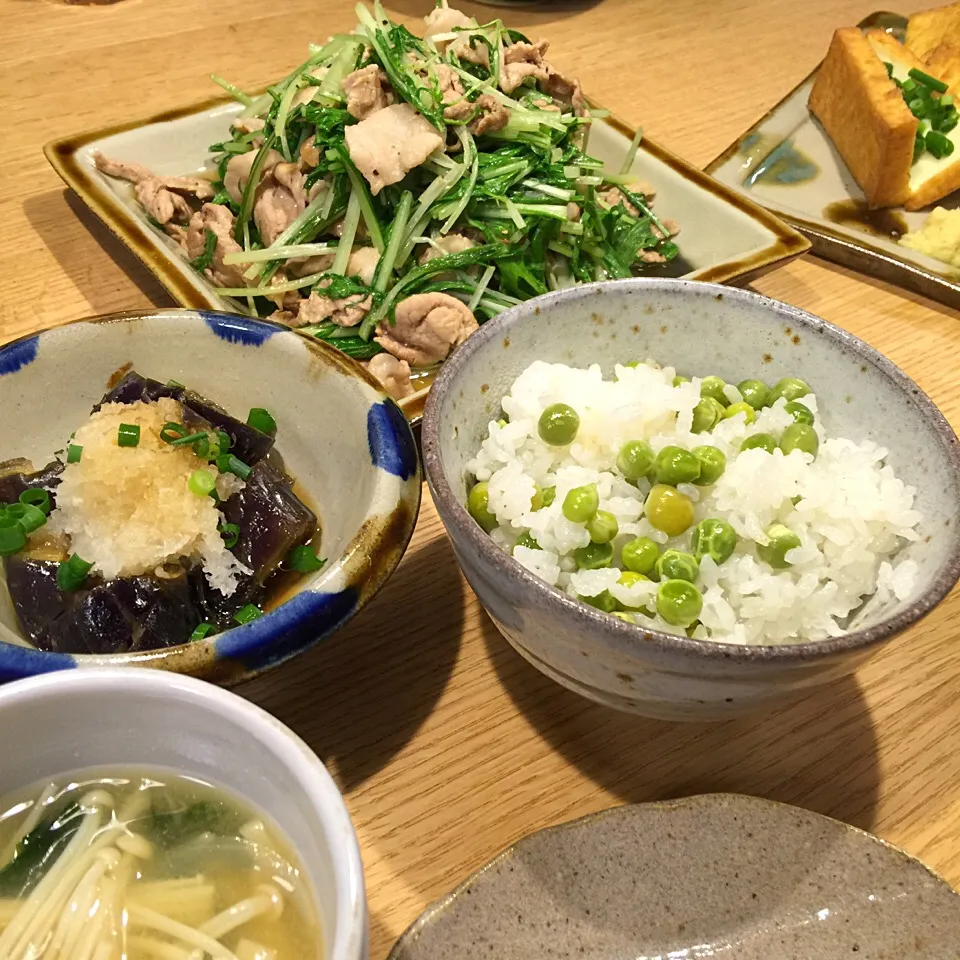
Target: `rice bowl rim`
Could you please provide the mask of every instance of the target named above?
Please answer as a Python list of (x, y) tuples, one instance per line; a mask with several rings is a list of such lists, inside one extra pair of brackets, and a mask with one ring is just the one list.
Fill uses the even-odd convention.
[(933, 611), (960, 579), (960, 525), (953, 525), (950, 552), (928, 587), (898, 612), (867, 627), (822, 640), (748, 645), (691, 638), (630, 624), (584, 604), (538, 577), (501, 549), (471, 517), (449, 481), (440, 452), (439, 414), (460, 373), (489, 341), (523, 322), (548, 322), (551, 308), (567, 301), (579, 301), (601, 296), (610, 290), (661, 292), (686, 298), (710, 297), (732, 303), (750, 304), (777, 315), (808, 332), (826, 336), (841, 353), (852, 352), (894, 384), (920, 419), (930, 426), (950, 466), (954, 501), (960, 504), (960, 441), (935, 403), (906, 373), (868, 343), (808, 311), (754, 292), (713, 283), (681, 279), (644, 277), (592, 283), (549, 293), (517, 305), (491, 319), (463, 343), (444, 364), (427, 397), (421, 431), (423, 465), (431, 495), (438, 502), (445, 525), (449, 524), (486, 566), (500, 567), (543, 603), (559, 605), (561, 611), (591, 623), (617, 641), (714, 661), (746, 660), (752, 662), (822, 659), (875, 645), (900, 633)]

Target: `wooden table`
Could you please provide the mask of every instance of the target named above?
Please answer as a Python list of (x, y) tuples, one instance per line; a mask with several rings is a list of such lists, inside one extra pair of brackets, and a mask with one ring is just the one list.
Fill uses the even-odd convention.
[[(419, 526), (401, 568), (371, 607), (337, 637), (243, 691), (302, 735), (329, 765), (345, 794), (363, 849), (370, 905), (373, 958), (379, 958), (425, 906), (509, 843), (532, 830), (613, 805), (709, 791), (739, 791), (799, 804), (868, 829), (924, 859), (956, 885), (960, 882), (960, 596), (956, 591), (925, 622), (896, 641), (857, 675), (776, 714), (711, 726), (677, 725), (632, 718), (593, 705), (542, 677), (507, 647), (464, 582), (426, 491)], [(3, 340), (85, 315), (172, 302), (149, 274), (63, 187), (40, 153), (43, 142), (56, 136), (151, 114), (209, 96), (211, 70), (249, 88), (273, 81), (299, 61), (307, 43), (352, 26), (354, 0), (122, 0), (111, 5), (73, 5), (60, 0), (0, 0), (0, 74), (4, 119), (0, 141), (0, 274), (4, 281), (0, 333)], [(552, 39), (555, 61), (578, 72), (592, 96), (696, 164), (705, 164), (799, 81), (825, 52), (834, 25), (856, 23), (878, 0), (807, 0), (802, 4), (761, 0), (604, 0), (553, 3), (512, 13), (513, 25)], [(819, 314), (870, 342), (908, 372), (931, 395), (955, 427), (960, 426), (960, 322), (956, 312), (808, 256), (755, 282), (756, 289)], [(409, 19), (424, 12), (428, 0), (391, 0), (388, 9)], [(905, 0), (903, 13), (928, 4)], [(482, 15), (484, 8), (463, 2), (466, 11)]]

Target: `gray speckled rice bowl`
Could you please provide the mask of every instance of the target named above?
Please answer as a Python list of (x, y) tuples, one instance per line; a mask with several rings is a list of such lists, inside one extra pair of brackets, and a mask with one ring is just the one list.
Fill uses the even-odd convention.
[[(720, 717), (781, 699), (787, 691), (804, 689), (849, 673), (883, 643), (929, 612), (944, 597), (960, 575), (960, 462), (957, 438), (935, 406), (900, 370), (861, 341), (809, 314), (748, 292), (686, 281), (636, 279), (557, 292), (500, 315), (455, 353), (434, 386), (423, 425), (424, 462), (434, 499), (468, 579), (497, 626), (524, 657), (552, 678), (601, 703), (650, 715), (690, 719)], [(891, 553), (891, 571), (908, 560), (911, 577), (893, 578), (853, 611), (843, 634), (805, 642), (778, 643), (780, 635), (747, 644), (698, 639), (627, 623), (581, 602), (532, 573), (482, 530), (465, 509), (468, 489), (476, 479), (474, 459), (516, 378), (536, 360), (582, 368), (595, 363), (608, 380), (618, 363), (650, 357), (686, 376), (715, 374), (734, 384), (747, 377), (760, 377), (770, 385), (787, 376), (801, 377), (813, 386), (819, 431), (863, 445), (873, 443), (887, 451), (884, 461), (903, 484), (916, 490), (914, 506), (901, 500), (903, 528), (916, 524), (916, 538)]]

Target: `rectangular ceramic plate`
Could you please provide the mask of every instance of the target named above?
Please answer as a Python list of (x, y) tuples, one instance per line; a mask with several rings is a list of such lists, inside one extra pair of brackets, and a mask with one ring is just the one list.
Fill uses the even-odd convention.
[[(801, 230), (812, 242), (816, 255), (960, 308), (960, 270), (897, 243), (894, 235), (920, 228), (930, 210), (909, 213), (901, 210), (867, 212), (863, 195), (826, 133), (808, 111), (807, 102), (816, 74), (816, 70), (706, 168), (716, 179), (766, 207)], [(903, 39), (907, 19), (893, 14), (875, 13), (861, 23), (861, 28), (880, 27)], [(960, 206), (960, 194), (956, 193), (937, 204), (948, 207)]]
[[(91, 155), (97, 150), (112, 158), (137, 162), (163, 175), (184, 174), (209, 168), (209, 145), (228, 138), (229, 122), (242, 108), (236, 103), (217, 100), (181, 109), (151, 119), (53, 141), (44, 147), (47, 158), (65, 182), (150, 269), (178, 303), (188, 307), (242, 312), (238, 305), (217, 296), (206, 279), (190, 268), (171, 239), (150, 224), (127, 184), (102, 175), (95, 168)], [(655, 143), (644, 141), (633, 169), (638, 179), (650, 182), (657, 192), (656, 209), (660, 216), (675, 220), (681, 225), (680, 245), (682, 259), (670, 265), (676, 275), (718, 282), (744, 281), (805, 252), (811, 244), (799, 233), (733, 189), (720, 184)], [(591, 133), (589, 152), (618, 170), (635, 133), (619, 120), (597, 120)], [(403, 403), (409, 417), (418, 417), (425, 390)]]

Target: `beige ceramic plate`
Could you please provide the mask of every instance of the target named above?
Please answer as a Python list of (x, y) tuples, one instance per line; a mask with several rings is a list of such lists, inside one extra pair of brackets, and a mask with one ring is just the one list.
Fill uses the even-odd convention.
[[(208, 168), (208, 146), (227, 137), (230, 121), (242, 108), (236, 103), (217, 100), (183, 108), (141, 122), (130, 123), (53, 141), (44, 147), (45, 155), (61, 177), (145, 264), (180, 304), (196, 308), (242, 312), (235, 303), (219, 297), (205, 279), (190, 268), (171, 239), (149, 223), (127, 184), (105, 177), (95, 169), (91, 156), (96, 149), (113, 158), (141, 163), (161, 174), (182, 174)], [(805, 252), (810, 246), (803, 236), (734, 190), (720, 184), (656, 144), (645, 141), (633, 169), (639, 179), (650, 182), (658, 192), (657, 212), (680, 223), (682, 262), (677, 273), (691, 278), (721, 282), (744, 280)], [(597, 121), (591, 135), (590, 152), (618, 170), (635, 132), (618, 120)], [(402, 404), (410, 419), (420, 419), (425, 389)]]
[[(801, 230), (812, 241), (815, 254), (954, 306), (960, 307), (960, 270), (896, 243), (896, 237), (921, 226), (930, 210), (908, 213), (902, 210), (867, 212), (864, 197), (829, 138), (808, 111), (807, 103), (816, 71), (705, 168), (715, 178), (771, 210)], [(864, 20), (859, 26), (884, 28), (902, 38), (907, 21), (898, 15), (877, 13)], [(947, 207), (960, 206), (960, 194), (956, 193), (938, 204)]]
[(422, 915), (400, 939), (388, 960), (706, 960), (956, 960), (960, 955), (960, 896), (921, 863), (858, 829), (801, 809), (741, 795), (709, 795), (663, 803), (623, 807), (531, 835), (514, 845)]

